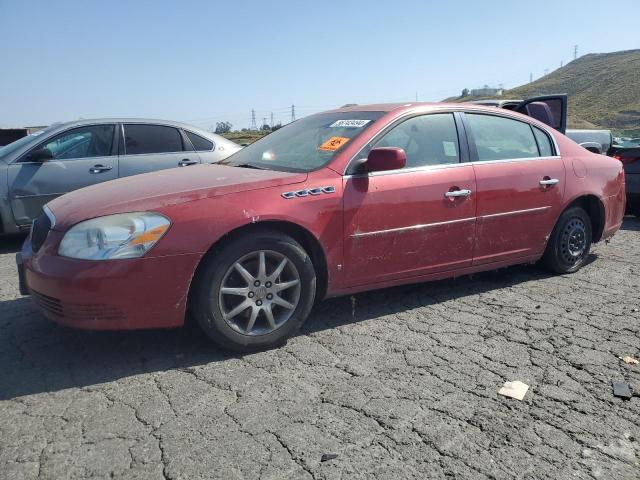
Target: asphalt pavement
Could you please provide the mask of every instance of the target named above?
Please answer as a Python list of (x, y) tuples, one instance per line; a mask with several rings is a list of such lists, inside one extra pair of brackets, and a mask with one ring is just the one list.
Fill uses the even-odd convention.
[[(640, 221), (628, 216), (621, 231), (607, 244), (596, 244), (587, 266), (574, 275), (554, 276), (535, 266), (522, 266), (450, 280), (389, 289), (324, 301), (314, 311), (302, 333), (282, 348), (244, 356), (221, 352), (194, 329), (106, 333), (77, 331), (57, 326), (43, 318), (27, 298), (19, 296), (14, 257), (22, 239), (0, 239), (0, 479), (62, 478), (379, 479), (427, 478), (640, 479), (640, 397), (624, 400), (613, 396), (612, 381), (629, 382), (640, 394), (640, 365), (626, 364), (619, 357), (640, 357)], [(505, 381), (519, 380), (531, 386), (522, 401), (497, 395)]]

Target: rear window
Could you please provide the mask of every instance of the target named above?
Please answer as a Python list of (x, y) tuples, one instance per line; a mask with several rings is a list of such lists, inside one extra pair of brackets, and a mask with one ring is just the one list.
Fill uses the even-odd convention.
[(178, 152), (183, 151), (183, 143), (179, 130), (173, 127), (158, 125), (134, 124), (124, 125), (126, 154), (148, 154)]
[(208, 151), (212, 150), (214, 146), (213, 142), (198, 135), (189, 131), (185, 131), (186, 134), (193, 146), (195, 151)]

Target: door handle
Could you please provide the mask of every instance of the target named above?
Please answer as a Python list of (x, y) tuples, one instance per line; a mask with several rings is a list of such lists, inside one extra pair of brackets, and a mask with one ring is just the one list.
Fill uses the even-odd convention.
[(95, 165), (89, 169), (89, 173), (94, 174), (96, 174), (111, 170), (113, 166), (106, 166), (98, 164), (99, 165)]
[(559, 179), (551, 178), (546, 178), (544, 179), (539, 181), (539, 184), (543, 186), (551, 186), (555, 185), (559, 183)]
[(444, 196), (450, 198), (453, 197), (467, 197), (471, 195), (472, 191), (468, 189), (458, 189), (460, 190), (449, 191), (445, 192)]
[(197, 164), (200, 162), (193, 160), (187, 159), (183, 159), (177, 164), (181, 167), (189, 166), (192, 165)]

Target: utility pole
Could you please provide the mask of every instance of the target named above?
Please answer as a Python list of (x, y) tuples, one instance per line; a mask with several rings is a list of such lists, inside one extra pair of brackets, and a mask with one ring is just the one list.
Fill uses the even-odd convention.
[(578, 45), (576, 45), (578, 44), (574, 45), (574, 60), (577, 59), (578, 55)]
[(254, 130), (254, 131), (258, 129), (257, 127), (255, 114), (255, 110), (253, 108), (252, 110), (252, 116), (250, 130)]
[(291, 110), (291, 122), (294, 122), (296, 118), (295, 115), (295, 107), (292, 103)]
[(270, 118), (270, 125), (273, 130), (274, 122), (273, 111), (272, 113), (271, 111)]

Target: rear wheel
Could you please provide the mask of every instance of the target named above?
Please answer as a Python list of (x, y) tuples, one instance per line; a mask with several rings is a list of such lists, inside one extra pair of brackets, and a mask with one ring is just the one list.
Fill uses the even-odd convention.
[(278, 232), (264, 231), (237, 240), (212, 255), (203, 266), (198, 277), (192, 309), (192, 313), (200, 326), (211, 339), (224, 348), (241, 351), (250, 351), (279, 345), (302, 326), (312, 307), (316, 289), (315, 272), (310, 258), (302, 247), (292, 238)]
[(592, 225), (588, 215), (581, 207), (572, 207), (563, 212), (555, 226), (548, 243), (543, 259), (544, 265), (553, 272), (563, 274), (577, 272), (585, 263), (592, 245)]

